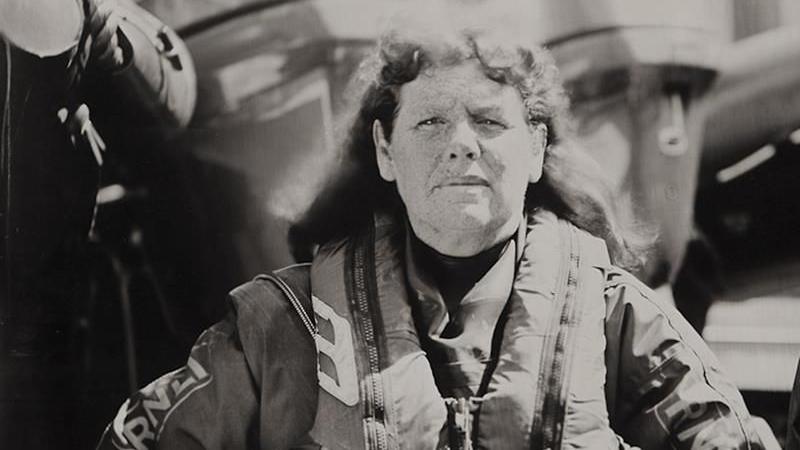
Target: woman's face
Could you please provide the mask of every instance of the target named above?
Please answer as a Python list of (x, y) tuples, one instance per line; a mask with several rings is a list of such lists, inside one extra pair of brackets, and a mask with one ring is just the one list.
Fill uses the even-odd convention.
[[(544, 125), (529, 125), (523, 102), (516, 88), (487, 79), (477, 61), (468, 61), (455, 66), (439, 68), (423, 73), (400, 88), (398, 109), (390, 142), (385, 139), (380, 125), (376, 122), (374, 132), (379, 169), (384, 180), (396, 182), (399, 194), (406, 207), (412, 227), (420, 239), (431, 233), (440, 237), (468, 237), (466, 247), (443, 252), (457, 256), (468, 256), (510, 237), (519, 225), (527, 184), (538, 181), (541, 175), (546, 137)], [(441, 252), (436, 243), (426, 242)]]

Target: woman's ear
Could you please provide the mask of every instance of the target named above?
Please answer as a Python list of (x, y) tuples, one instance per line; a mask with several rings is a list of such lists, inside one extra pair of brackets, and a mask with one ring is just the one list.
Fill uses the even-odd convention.
[(541, 178), (543, 170), (544, 158), (548, 144), (548, 130), (546, 125), (541, 123), (532, 124), (532, 130), (534, 137), (534, 155), (534, 159), (529, 177), (529, 183), (533, 184), (538, 182)]
[(536, 130), (538, 131), (541, 139), (542, 147), (546, 148), (548, 144), (549, 132), (547, 125), (546, 125), (542, 123), (539, 123), (535, 125)]
[(395, 181), (395, 174), (393, 161), (390, 153), (389, 144), (385, 137), (383, 127), (379, 120), (374, 120), (372, 128), (373, 139), (376, 155), (376, 159), (380, 175), (385, 181), (390, 182)]

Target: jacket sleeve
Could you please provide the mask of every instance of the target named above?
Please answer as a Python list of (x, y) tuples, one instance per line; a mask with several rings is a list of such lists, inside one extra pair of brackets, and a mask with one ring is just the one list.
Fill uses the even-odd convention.
[(257, 447), (257, 433), (258, 397), (237, 334), (235, 317), (232, 313), (229, 317), (205, 331), (197, 340), (184, 366), (163, 376), (135, 393), (122, 405), (112, 423), (108, 425), (98, 446), (98, 450), (125, 449), (194, 449), (249, 448)]
[[(185, 366), (160, 378), (134, 394), (121, 408), (101, 439), (99, 450), (124, 449), (146, 450), (165, 449), (196, 449), (293, 448), (305, 439), (314, 422), (317, 404), (317, 362), (314, 341), (282, 291), (263, 276), (232, 290), (229, 296), (231, 312), (227, 318), (204, 332), (193, 347)], [(307, 280), (307, 268), (297, 266), (291, 270), (283, 270), (282, 275), (296, 287)]]
[(721, 371), (717, 360), (700, 337), (673, 307), (660, 303), (649, 288), (624, 271), (614, 268), (608, 274), (605, 296), (607, 305), (606, 334), (607, 339), (606, 360), (607, 371), (606, 392), (612, 428), (629, 444), (648, 449), (759, 449), (763, 448), (742, 398), (736, 387)]

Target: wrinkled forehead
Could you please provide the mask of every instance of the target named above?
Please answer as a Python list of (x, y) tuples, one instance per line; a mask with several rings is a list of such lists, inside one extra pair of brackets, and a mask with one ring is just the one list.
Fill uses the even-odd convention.
[(475, 60), (467, 60), (455, 65), (427, 67), (413, 80), (402, 85), (398, 92), (398, 108), (414, 111), (437, 110), (446, 110), (462, 106), (468, 109), (484, 109), (489, 108), (502, 110), (509, 115), (519, 113), (521, 117), (526, 117), (524, 103), (517, 89), (510, 85), (498, 82), (489, 78), (480, 64)]

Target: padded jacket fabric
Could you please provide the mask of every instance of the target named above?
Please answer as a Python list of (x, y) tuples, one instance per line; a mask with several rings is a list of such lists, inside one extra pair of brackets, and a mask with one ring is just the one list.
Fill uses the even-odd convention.
[[(439, 394), (413, 325), (412, 296), (407, 291), (398, 227), (379, 217), (368, 234), (323, 246), (312, 265), (293, 266), (278, 272), (279, 279), (261, 276), (231, 292), (231, 315), (201, 335), (184, 367), (166, 375), (134, 394), (121, 408), (100, 442), (99, 449), (268, 448), (453, 448), (452, 425), (462, 419)], [(707, 346), (676, 311), (655, 299), (651, 291), (626, 272), (609, 264), (602, 242), (543, 211), (530, 218), (508, 303), (494, 334), (485, 385), (467, 414), (474, 418), (468, 431), (474, 448), (628, 448), (634, 446), (646, 449), (762, 448), (739, 392), (725, 376)], [(573, 287), (571, 297), (561, 296), (559, 284)]]

